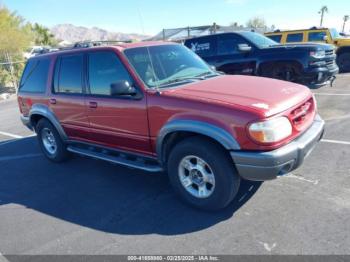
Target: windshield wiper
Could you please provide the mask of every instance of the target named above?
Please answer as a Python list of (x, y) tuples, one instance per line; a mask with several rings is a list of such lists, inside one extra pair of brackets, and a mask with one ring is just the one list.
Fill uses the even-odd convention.
[[(168, 86), (172, 84), (174, 84), (188, 81), (194, 79), (192, 78), (174, 78), (176, 79), (169, 80), (160, 85), (159, 87), (163, 87)], [(195, 78), (195, 80), (197, 79), (199, 78)]]
[(167, 81), (160, 85), (160, 87), (164, 87), (169, 85), (184, 82), (194, 80), (205, 80), (205, 76), (210, 76), (208, 75), (215, 76), (219, 75), (208, 71), (195, 76), (191, 76), (179, 78), (172, 79)]
[(205, 72), (195, 76), (195, 78), (198, 78), (205, 79), (206, 76), (215, 76), (219, 75), (213, 72), (208, 71), (206, 72)]

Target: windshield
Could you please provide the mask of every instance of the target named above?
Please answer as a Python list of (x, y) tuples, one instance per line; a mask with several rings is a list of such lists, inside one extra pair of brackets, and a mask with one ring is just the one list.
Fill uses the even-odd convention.
[(147, 86), (151, 88), (158, 87), (165, 87), (171, 85), (175, 85), (183, 83), (187, 81), (196, 81), (204, 79), (206, 77), (211, 77), (217, 75), (201, 58), (184, 46), (178, 45), (160, 45), (158, 46), (154, 46), (128, 49), (124, 51), (125, 54), (131, 64), (139, 76)]
[(246, 32), (240, 32), (241, 35), (254, 44), (259, 48), (265, 48), (276, 45), (278, 45), (280, 44), (267, 37), (263, 35), (254, 32), (250, 32), (248, 31)]
[(335, 39), (342, 38), (339, 33), (335, 28), (331, 28), (330, 31), (332, 38), (333, 39)]

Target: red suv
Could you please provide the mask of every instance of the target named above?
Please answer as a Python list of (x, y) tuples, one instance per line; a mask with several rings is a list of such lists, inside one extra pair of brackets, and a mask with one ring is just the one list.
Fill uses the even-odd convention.
[(188, 203), (199, 208), (213, 210), (226, 207), (237, 194), (241, 179), (261, 181), (273, 179), (298, 168), (323, 135), (324, 122), (317, 114), (315, 99), (309, 89), (301, 85), (267, 78), (244, 76), (228, 76), (217, 73), (194, 53), (184, 46), (171, 43), (143, 42), (75, 49), (45, 54), (29, 59), (23, 74), (18, 95), (18, 100), (23, 123), (36, 132), (41, 149), (50, 160), (60, 162), (67, 159), (70, 152), (152, 172), (167, 171), (171, 183), (178, 195)]

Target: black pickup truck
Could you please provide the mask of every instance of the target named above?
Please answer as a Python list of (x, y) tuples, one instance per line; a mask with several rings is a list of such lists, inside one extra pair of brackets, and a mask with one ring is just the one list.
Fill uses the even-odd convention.
[(282, 45), (258, 33), (246, 31), (240, 32), (224, 33), (192, 38), (185, 41), (185, 45), (200, 56), (209, 64), (216, 67), (217, 70), (229, 74), (234, 74), (255, 75), (285, 80), (304, 84), (313, 87), (317, 87), (322, 86), (329, 82), (334, 80), (339, 70), (336, 64), (336, 56), (334, 46), (326, 44), (305, 43), (303, 44), (290, 44)]

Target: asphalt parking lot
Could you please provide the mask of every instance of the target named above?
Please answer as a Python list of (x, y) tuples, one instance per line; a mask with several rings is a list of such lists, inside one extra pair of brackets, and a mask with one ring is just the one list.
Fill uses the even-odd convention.
[(220, 213), (206, 213), (189, 208), (178, 201), (169, 186), (166, 177), (161, 174), (149, 174), (86, 158), (76, 156), (65, 164), (52, 164), (41, 155), (35, 137), (21, 125), (16, 100), (0, 101), (0, 254), (314, 254), (350, 254), (350, 74), (339, 75), (333, 87), (325, 87), (312, 91), (316, 94), (320, 114), (326, 121), (326, 133), (324, 139), (301, 167), (290, 175), (265, 183), (244, 182), (239, 194), (230, 207)]

